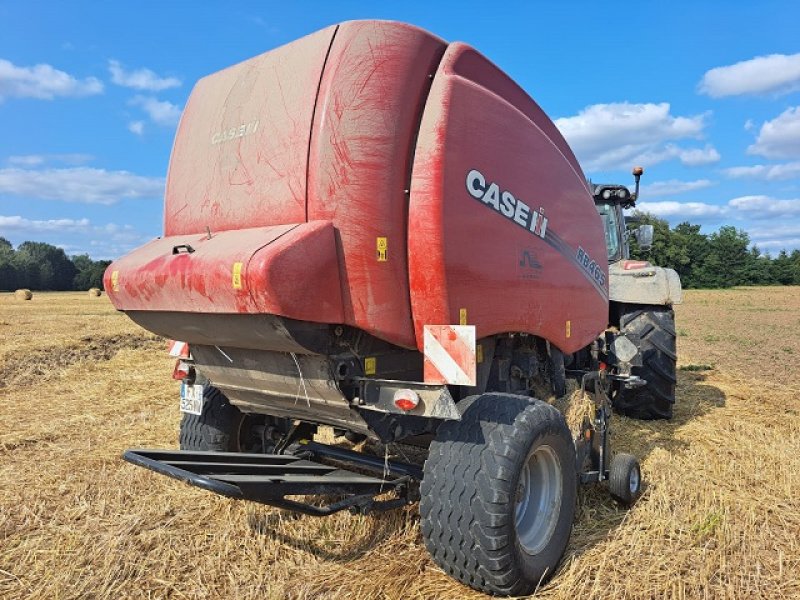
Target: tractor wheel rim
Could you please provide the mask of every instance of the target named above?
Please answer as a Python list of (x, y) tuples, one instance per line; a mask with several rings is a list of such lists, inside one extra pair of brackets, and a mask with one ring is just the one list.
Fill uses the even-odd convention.
[(559, 459), (553, 448), (547, 445), (541, 445), (531, 452), (521, 472), (517, 491), (515, 507), (515, 526), (520, 547), (529, 555), (539, 554), (549, 543), (558, 522), (563, 492), (563, 482), (562, 471)]
[(629, 483), (629, 487), (631, 494), (635, 494), (639, 491), (640, 483), (640, 473), (638, 468), (634, 468), (630, 474)]

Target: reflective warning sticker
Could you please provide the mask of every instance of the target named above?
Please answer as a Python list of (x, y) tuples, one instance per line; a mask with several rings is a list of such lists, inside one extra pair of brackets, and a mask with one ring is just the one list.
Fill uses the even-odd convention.
[(476, 385), (476, 333), (475, 326), (450, 325), (424, 325), (424, 382), (431, 384), (447, 384), (472, 386)]
[(376, 357), (368, 357), (364, 359), (364, 370), (366, 375), (375, 375), (376, 371)]
[(571, 336), (571, 321), (567, 319), (565, 330), (566, 338), (570, 338)]
[(467, 325), (467, 309), (462, 307), (459, 311), (459, 324), (463, 326), (463, 325)]
[(483, 348), (481, 344), (476, 345), (476, 359), (477, 363), (482, 363), (483, 361)]
[(388, 252), (388, 239), (385, 237), (377, 237), (377, 258), (378, 262), (386, 262), (388, 259), (387, 250)]
[(189, 358), (190, 354), (189, 345), (185, 342), (170, 340), (168, 345), (169, 351), (169, 356), (179, 358)]
[(235, 289), (242, 289), (242, 282), (241, 275), (243, 262), (234, 262), (232, 270), (232, 287)]
[(111, 277), (112, 290), (116, 292), (117, 291), (119, 291), (119, 272), (116, 270), (112, 272)]

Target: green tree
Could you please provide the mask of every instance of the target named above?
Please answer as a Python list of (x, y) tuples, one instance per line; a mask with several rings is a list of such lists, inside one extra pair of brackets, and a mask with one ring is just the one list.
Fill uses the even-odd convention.
[(703, 265), (708, 256), (710, 250), (708, 237), (700, 233), (700, 225), (695, 225), (688, 222), (682, 222), (673, 229), (672, 242), (676, 249), (673, 253), (681, 259), (674, 261), (673, 267), (678, 273), (684, 286), (688, 288), (697, 287), (699, 283), (697, 272)]
[(43, 290), (71, 290), (73, 286), (73, 280), (77, 271), (76, 267), (69, 259), (62, 249), (45, 243), (25, 241), (17, 249), (17, 256), (29, 266), (36, 265), (35, 275), (31, 273), (31, 287)]
[(798, 282), (798, 266), (785, 250), (781, 250), (776, 258), (771, 262), (770, 269), (773, 281), (782, 285), (791, 285)]
[(775, 283), (771, 271), (771, 260), (769, 255), (763, 255), (758, 247), (755, 244), (750, 250), (748, 254), (747, 262), (743, 270), (740, 283), (750, 285), (767, 285)]
[(747, 233), (732, 226), (724, 226), (709, 236), (709, 253), (703, 264), (698, 277), (698, 284), (703, 287), (730, 287), (741, 283), (748, 263), (749, 251), (749, 237)]
[(19, 277), (16, 266), (14, 263), (15, 253), (12, 244), (4, 238), (0, 237), (0, 290), (13, 290), (18, 288)]
[(111, 261), (99, 260), (101, 261), (93, 261), (87, 254), (72, 256), (72, 261), (78, 271), (73, 280), (73, 288), (79, 290), (87, 290), (93, 287), (103, 288), (102, 278), (105, 270)]

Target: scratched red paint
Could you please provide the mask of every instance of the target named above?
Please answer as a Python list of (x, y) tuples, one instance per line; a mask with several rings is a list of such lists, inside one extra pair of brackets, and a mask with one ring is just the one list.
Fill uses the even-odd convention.
[[(409, 216), (409, 249), (411, 301), (419, 346), (422, 342), (422, 329), (425, 324), (459, 323), (459, 309), (467, 308), (468, 323), (476, 325), (478, 338), (497, 333), (521, 331), (541, 335), (564, 351), (573, 352), (591, 342), (606, 326), (608, 311), (607, 302), (575, 266), (532, 233), (521, 228), (468, 194), (465, 175), (472, 169), (479, 169), (485, 176), (527, 203), (531, 210), (544, 206), (549, 220), (548, 229), (556, 232), (576, 251), (579, 244), (600, 263), (607, 280), (606, 252), (600, 222), (582, 171), (562, 136), (538, 106), (508, 77), (468, 45), (450, 44), (436, 73), (419, 132), (412, 179)], [(534, 246), (541, 269), (538, 279), (519, 278), (520, 245)], [(570, 338), (566, 337), (568, 319), (571, 323)]]
[[(165, 202), (165, 236), (112, 263), (106, 274), (106, 290), (117, 309), (211, 313), (270, 313), (307, 321), (347, 323), (400, 346), (423, 348), (422, 325), (459, 323), (459, 309), (465, 308), (480, 337), (504, 331), (526, 331), (549, 339), (566, 352), (592, 341), (607, 321), (607, 302), (575, 267), (540, 240), (467, 195), (464, 180), (469, 169), (477, 168), (534, 207), (545, 206), (550, 228), (576, 249), (579, 244), (606, 269), (602, 229), (578, 163), (551, 121), (517, 85), (479, 54), (464, 44), (449, 44), (418, 28), (392, 22), (360, 21), (331, 27), (202, 79), (193, 90), (178, 129), (170, 163)], [(542, 270), (539, 280), (519, 279), (519, 244), (535, 247)], [(243, 262), (241, 290), (231, 286), (234, 263)], [(378, 260), (377, 238), (387, 238), (386, 261)], [(172, 254), (178, 244), (191, 244), (195, 252)], [(113, 291), (110, 277), (117, 270), (120, 291)], [(566, 339), (566, 320), (571, 320), (571, 337)]]

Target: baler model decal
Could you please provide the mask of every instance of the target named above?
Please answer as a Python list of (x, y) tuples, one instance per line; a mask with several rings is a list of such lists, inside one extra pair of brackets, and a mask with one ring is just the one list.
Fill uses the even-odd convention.
[(608, 299), (608, 292), (605, 286), (605, 276), (602, 277), (602, 281), (598, 281), (595, 275), (597, 271), (603, 276), (602, 272), (595, 263), (595, 273), (590, 273), (588, 267), (584, 267), (583, 263), (578, 260), (578, 252), (552, 230), (547, 232), (547, 235), (544, 241), (575, 266), (592, 285), (595, 289), (604, 299)]
[(491, 207), (499, 214), (543, 240), (577, 268), (603, 298), (608, 299), (608, 293), (605, 287), (605, 277), (594, 260), (584, 264), (584, 259), (589, 257), (581, 247), (576, 251), (556, 233), (548, 229), (548, 219), (544, 215), (544, 207), (532, 211), (530, 207), (507, 190), (501, 190), (497, 183), (487, 182), (486, 178), (478, 169), (471, 169), (467, 174), (465, 183), (468, 193), (482, 204)]

